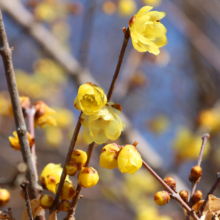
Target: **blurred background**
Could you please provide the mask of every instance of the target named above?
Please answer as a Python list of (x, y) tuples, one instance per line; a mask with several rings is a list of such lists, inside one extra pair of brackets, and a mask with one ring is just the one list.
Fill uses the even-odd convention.
[[(177, 180), (177, 191), (192, 188), (188, 178), (192, 166), (196, 164), (202, 141), (201, 138), (204, 133), (210, 133), (211, 137), (205, 151), (202, 164), (203, 176), (197, 188), (201, 190), (204, 198), (213, 183), (220, 164), (220, 139), (219, 135), (220, 123), (220, 37), (220, 2), (216, 0), (172, 0), (84, 0), (80, 1), (62, 0), (0, 0), (0, 7), (3, 12), (3, 17), (10, 46), (14, 47), (13, 59), (19, 93), (30, 97), (33, 103), (40, 100), (46, 103), (57, 112), (54, 116), (58, 125), (54, 127), (49, 125), (36, 129), (36, 143), (37, 167), (39, 176), (43, 169), (48, 163), (63, 164), (79, 113), (72, 105), (79, 86), (88, 81), (100, 85), (107, 94), (117, 62), (123, 39), (122, 27), (127, 27), (129, 19), (144, 5), (153, 5), (155, 10), (166, 12), (166, 17), (161, 21), (167, 29), (168, 44), (161, 49), (160, 55), (156, 56), (149, 53), (140, 53), (134, 50), (130, 41), (126, 51), (121, 71), (113, 96), (113, 101), (121, 104), (123, 112), (122, 119), (125, 123), (126, 128), (116, 143), (121, 144), (131, 144), (135, 141), (139, 141), (138, 148), (142, 156), (162, 178), (171, 175)], [(153, 199), (155, 193), (163, 189), (150, 174), (143, 168), (133, 175), (122, 174), (117, 170), (107, 170), (99, 166), (99, 157), (102, 146), (96, 146), (92, 158), (91, 165), (98, 170), (100, 177), (99, 183), (91, 189), (82, 189), (83, 198), (79, 201), (76, 212), (76, 219), (96, 219), (159, 220), (185, 219), (183, 211), (180, 205), (174, 201), (163, 207), (156, 206)], [(11, 200), (3, 209), (11, 207), (16, 219), (20, 219), (26, 203), (20, 196), (20, 190), (19, 183), (25, 178), (23, 174), (18, 173), (18, 164), (22, 161), (21, 152), (13, 150), (10, 146), (8, 138), (15, 129), (15, 123), (9, 112), (10, 101), (2, 62), (0, 64), (0, 187), (8, 189), (11, 195)], [(87, 146), (82, 137), (82, 127), (76, 148), (86, 150)], [(62, 219), (66, 213), (60, 213), (57, 219)], [(220, 198), (220, 190), (216, 189), (215, 195)], [(76, 186), (77, 178), (73, 176), (72, 181)]]

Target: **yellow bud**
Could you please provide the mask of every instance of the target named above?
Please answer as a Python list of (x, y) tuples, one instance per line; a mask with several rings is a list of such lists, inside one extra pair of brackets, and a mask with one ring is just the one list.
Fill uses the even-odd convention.
[(193, 195), (191, 199), (192, 201), (193, 206), (195, 204), (201, 200), (203, 195), (201, 191), (199, 190), (197, 190)]
[(43, 194), (40, 198), (40, 205), (45, 209), (49, 209), (53, 206), (54, 200), (54, 199), (51, 195), (45, 194), (44, 196)]
[(69, 210), (71, 206), (71, 203), (67, 200), (63, 200), (59, 203), (58, 210), (63, 211), (65, 212)]
[(8, 190), (4, 189), (0, 189), (0, 206), (3, 206), (7, 204), (10, 199), (10, 192), (9, 194)]
[(116, 144), (109, 144), (107, 145), (102, 148), (102, 152), (100, 156), (100, 166), (103, 167), (107, 169), (113, 169), (117, 167), (118, 166), (117, 161), (118, 152), (120, 151), (121, 147), (120, 147)]
[(87, 160), (87, 153), (81, 150), (77, 149), (78, 150), (75, 150), (72, 152), (71, 159), (77, 166), (79, 171), (81, 168), (82, 170), (82, 168), (85, 164)]
[(88, 188), (95, 186), (98, 182), (99, 178), (98, 173), (93, 167), (84, 167), (84, 169), (83, 167), (79, 173), (78, 177), (78, 181), (79, 185), (83, 187)]
[(117, 162), (118, 160), (118, 166), (119, 170), (123, 173), (128, 173), (132, 174), (134, 173), (141, 168), (142, 164), (142, 160), (141, 156), (137, 150), (133, 145), (125, 145), (120, 152), (119, 151)]
[[(62, 196), (60, 196), (62, 200), (69, 200), (73, 198), (76, 192), (75, 188), (70, 182), (66, 181), (65, 181), (62, 188), (61, 195)], [(56, 188), (56, 192), (57, 192), (58, 186), (60, 184), (57, 184)]]
[(198, 181), (202, 174), (202, 168), (200, 166), (196, 165), (197, 166), (192, 167), (190, 174), (189, 179), (191, 182), (195, 182)]
[(167, 177), (163, 179), (166, 184), (173, 190), (176, 191), (176, 182), (174, 178), (172, 177)]
[(166, 191), (160, 191), (156, 193), (154, 197), (154, 200), (157, 205), (162, 206), (166, 205), (170, 200), (170, 196), (168, 192)]
[(78, 171), (76, 163), (72, 161), (69, 162), (65, 164), (65, 169), (66, 173), (70, 176), (74, 176), (77, 172)]
[(188, 195), (189, 197), (188, 191), (184, 190), (181, 190), (179, 193), (180, 197), (182, 198), (184, 202), (188, 203)]

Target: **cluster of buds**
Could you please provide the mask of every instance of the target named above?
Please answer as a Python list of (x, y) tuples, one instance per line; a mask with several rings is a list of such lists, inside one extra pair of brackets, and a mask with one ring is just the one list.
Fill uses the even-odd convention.
[(115, 144), (109, 144), (103, 147), (102, 152), (100, 156), (100, 166), (101, 166), (107, 169), (113, 169), (117, 167), (122, 173), (128, 173), (133, 174), (141, 168), (142, 164), (142, 159), (136, 147), (137, 144), (136, 141), (134, 145), (130, 145), (120, 146), (114, 143)]
[(4, 206), (5, 205), (9, 202), (10, 198), (10, 193), (7, 191), (9, 190), (3, 189), (0, 188), (0, 206)]

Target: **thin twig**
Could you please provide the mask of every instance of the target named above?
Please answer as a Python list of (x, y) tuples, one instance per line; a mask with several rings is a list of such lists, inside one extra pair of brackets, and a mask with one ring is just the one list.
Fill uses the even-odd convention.
[(24, 193), (25, 197), (26, 207), (28, 215), (30, 220), (34, 220), (33, 219), (31, 208), (29, 197), (27, 189), (28, 187), (29, 182), (26, 180), (27, 181), (22, 181), (24, 182), (20, 185)]
[(216, 175), (216, 179), (213, 185), (207, 195), (204, 202), (203, 203), (199, 210), (197, 214), (198, 214), (199, 217), (201, 217), (206, 205), (208, 201), (209, 195), (212, 194), (213, 194), (213, 193), (217, 187), (220, 182), (220, 174), (219, 171)]
[[(120, 54), (119, 58), (114, 75), (111, 83), (107, 97), (107, 99), (109, 102), (113, 93), (114, 88), (119, 74), (121, 66), (124, 56), (125, 52), (130, 36), (129, 29), (123, 28), (124, 35), (124, 39)], [(75, 213), (76, 206), (79, 199), (79, 196), (82, 189), (82, 188), (78, 183), (77, 187), (77, 191), (72, 201), (70, 210), (69, 210), (67, 215), (65, 219), (66, 220), (70, 219), (70, 218), (74, 217)], [(92, 152), (95, 144), (93, 141), (88, 147), (87, 154), (88, 158), (86, 163), (85, 166), (87, 167), (89, 164), (91, 158)], [(126, 29), (126, 33), (125, 31)]]
[(156, 179), (160, 182), (165, 189), (170, 193), (172, 198), (176, 200), (178, 202), (179, 202), (182, 207), (187, 210), (194, 219), (199, 220), (199, 218), (196, 214), (194, 210), (189, 207), (182, 199), (179, 195), (170, 188), (158, 175), (144, 160), (143, 163), (144, 166), (155, 178)]
[(21, 150), (24, 162), (27, 163), (28, 168), (27, 173), (27, 179), (29, 180), (30, 184), (30, 195), (32, 199), (37, 198), (38, 196), (38, 186), (36, 178), (35, 178), (33, 162), (31, 158), (31, 154), (27, 135), (27, 131), (23, 116), (22, 111), (20, 104), (20, 101), (15, 78), (13, 65), (12, 60), (12, 51), (9, 46), (5, 29), (4, 25), (1, 10), (0, 12), (0, 49), (1, 47), (0, 53), (2, 57), (4, 65), (6, 80), (7, 80), (8, 88), (10, 95), (14, 116), (16, 127), (20, 145), (21, 145)]

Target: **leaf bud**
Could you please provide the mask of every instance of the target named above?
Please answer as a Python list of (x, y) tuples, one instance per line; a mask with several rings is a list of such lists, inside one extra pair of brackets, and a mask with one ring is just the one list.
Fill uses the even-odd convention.
[(103, 147), (102, 150), (100, 157), (100, 166), (105, 168), (108, 169), (113, 169), (117, 167), (118, 165), (117, 160), (118, 152), (120, 151), (121, 147), (120, 147), (116, 144), (112, 143), (114, 144), (109, 144)]
[(163, 179), (166, 184), (173, 190), (176, 192), (176, 182), (174, 178), (172, 177), (167, 177)]
[(40, 205), (43, 206), (41, 207), (45, 209), (49, 209), (53, 206), (54, 200), (54, 199), (51, 195), (45, 194), (46, 195), (42, 195), (40, 198)]
[[(63, 185), (60, 197), (61, 197), (61, 200), (69, 200), (73, 198), (76, 192), (75, 188), (70, 182), (66, 181), (65, 181)], [(56, 192), (57, 192), (58, 186), (60, 184), (57, 184), (56, 188)]]
[(200, 201), (201, 200), (203, 195), (201, 191), (199, 190), (198, 190), (192, 195), (191, 200), (193, 205)]
[(69, 210), (71, 206), (71, 203), (67, 200), (63, 200), (59, 203), (58, 210), (60, 211), (64, 211), (65, 212)]
[(190, 174), (189, 179), (191, 182), (195, 182), (198, 181), (202, 174), (202, 168), (200, 166), (196, 165), (197, 166), (192, 167)]
[(188, 198), (189, 196), (188, 191), (184, 190), (181, 190), (179, 193), (180, 197), (182, 198), (184, 202), (188, 203)]
[(154, 200), (157, 205), (162, 206), (166, 205), (170, 200), (170, 194), (166, 191), (160, 191), (156, 193), (154, 197)]
[(75, 150), (72, 152), (71, 159), (77, 166), (78, 170), (81, 170), (82, 168), (85, 164), (87, 160), (87, 153), (81, 150), (77, 149), (78, 150)]
[(78, 169), (76, 163), (72, 161), (69, 161), (69, 162), (65, 164), (65, 169), (66, 173), (70, 176), (73, 176), (77, 173)]
[(99, 178), (98, 172), (92, 167), (83, 167), (79, 173), (78, 177), (78, 181), (79, 185), (83, 187), (88, 188), (95, 186), (98, 182)]
[(8, 190), (4, 189), (0, 189), (0, 206), (3, 206), (7, 204), (10, 199), (10, 192), (9, 194)]

